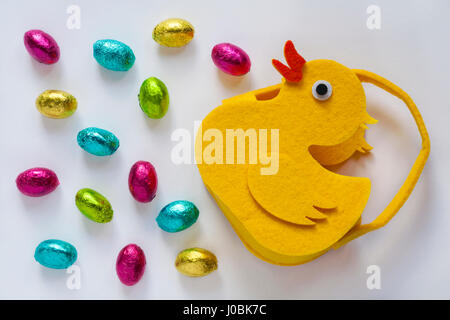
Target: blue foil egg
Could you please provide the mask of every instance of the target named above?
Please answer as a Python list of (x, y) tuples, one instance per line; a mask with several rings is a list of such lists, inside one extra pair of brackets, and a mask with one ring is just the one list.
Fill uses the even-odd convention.
[(72, 265), (77, 259), (77, 251), (74, 246), (67, 242), (60, 240), (50, 239), (42, 242), (38, 245), (35, 251), (34, 257), (37, 262), (46, 267), (56, 269), (65, 269)]
[(199, 210), (192, 202), (183, 200), (179, 200), (170, 203), (163, 208), (156, 219), (157, 224), (162, 230), (173, 233), (181, 231), (186, 229), (193, 225), (197, 221), (199, 214)]
[(105, 68), (110, 70), (117, 71), (128, 71), (133, 65), (135, 61), (135, 56), (131, 48), (125, 44), (116, 40), (106, 39), (96, 41), (93, 46), (93, 53), (94, 57), (99, 64)]
[(94, 127), (90, 127), (82, 130), (78, 133), (77, 137), (77, 141), (80, 147), (87, 152), (94, 155), (99, 156), (106, 156), (111, 155), (118, 149), (120, 144), (118, 138), (112, 133), (106, 130)]

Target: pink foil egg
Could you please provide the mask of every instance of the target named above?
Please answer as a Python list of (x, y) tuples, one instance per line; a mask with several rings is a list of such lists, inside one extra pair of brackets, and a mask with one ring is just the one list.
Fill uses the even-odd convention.
[(146, 264), (146, 260), (145, 255), (143, 251), (138, 245), (134, 244), (129, 244), (122, 249), (119, 254), (117, 258), (116, 265), (116, 270), (119, 280), (124, 284), (128, 286), (135, 285), (142, 277), (144, 273)]
[(211, 56), (214, 63), (219, 69), (228, 74), (235, 76), (240, 76), (245, 74), (249, 72), (251, 67), (251, 62), (249, 57), (245, 51), (237, 46), (230, 43), (221, 43), (214, 46)]
[(43, 31), (39, 30), (28, 30), (24, 35), (24, 43), (27, 50), (32, 57), (36, 60), (41, 63), (48, 64), (52, 64), (56, 63), (59, 59), (60, 55), (60, 50), (58, 45), (54, 38), (48, 34)]
[(38, 197), (43, 196), (50, 193), (56, 189), (59, 184), (59, 181), (56, 174), (52, 170), (45, 168), (32, 168), (20, 173), (16, 179), (16, 184), (19, 191), (25, 195), (33, 197)]
[(150, 162), (144, 161), (139, 161), (134, 164), (130, 170), (128, 182), (130, 191), (135, 200), (145, 203), (150, 202), (154, 198), (156, 194), (158, 181), (156, 171), (154, 167)]

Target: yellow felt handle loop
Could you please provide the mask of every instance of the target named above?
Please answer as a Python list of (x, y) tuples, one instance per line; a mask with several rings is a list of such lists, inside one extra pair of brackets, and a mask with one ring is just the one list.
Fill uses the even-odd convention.
[(422, 139), (422, 147), (420, 152), (404, 183), (391, 201), (381, 214), (374, 220), (371, 223), (357, 226), (350, 231), (341, 239), (333, 245), (333, 249), (337, 249), (350, 241), (367, 233), (375, 230), (384, 226), (392, 219), (408, 198), (418, 180), (427, 160), (430, 150), (430, 143), (429, 136), (422, 117), (418, 109), (410, 96), (399, 87), (378, 75), (364, 70), (353, 70), (361, 81), (371, 83), (403, 100), (409, 109), (416, 123)]

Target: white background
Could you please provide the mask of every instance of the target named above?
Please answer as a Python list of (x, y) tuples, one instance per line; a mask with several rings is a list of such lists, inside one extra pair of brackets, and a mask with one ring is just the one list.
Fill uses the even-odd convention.
[[(448, 38), (450, 5), (449, 1), (245, 1), (239, 0), (217, 1), (180, 0), (142, 1), (61, 1), (2, 1), (0, 7), (1, 22), (0, 77), (0, 298), (112, 299), (137, 299), (262, 298), (274, 299), (349, 298), (450, 298), (450, 246), (449, 185), (450, 49)], [(432, 152), (422, 176), (411, 197), (395, 218), (384, 228), (360, 238), (305, 265), (286, 267), (271, 265), (258, 259), (247, 251), (204, 187), (195, 165), (173, 165), (170, 156), (172, 148), (171, 133), (178, 128), (193, 130), (194, 121), (202, 119), (225, 98), (278, 83), (281, 77), (271, 65), (271, 58), (283, 59), (282, 48), (286, 39), (291, 39), (306, 60), (329, 57), (349, 67), (367, 69), (388, 78), (408, 92), (419, 106), (431, 136)], [(374, 148), (372, 155), (352, 158), (340, 171), (347, 174), (371, 177), (372, 193), (363, 216), (366, 223), (378, 215), (391, 199), (405, 178), (419, 150), (420, 140), (412, 118), (399, 100), (368, 84), (366, 88), (369, 113), (380, 121), (367, 132), (367, 140)], [(41, 241), (50, 238), (66, 240), (76, 246), (80, 256), (76, 263), (81, 269), (81, 290), (69, 290), (66, 286), (67, 275), (64, 270), (46, 269), (33, 260), (34, 249)], [(106, 37), (126, 42), (134, 51), (137, 62), (128, 73), (116, 73), (101, 68), (92, 57), (92, 43)], [(194, 226), (178, 234), (168, 234), (158, 228), (154, 220), (162, 206), (176, 199), (190, 199), (200, 208), (200, 218)], [(136, 160), (149, 160), (157, 167), (159, 187), (156, 199), (149, 204), (138, 204), (129, 194), (127, 180), (130, 167)], [(162, 79), (169, 89), (171, 102), (168, 114), (161, 120), (150, 120), (140, 111), (137, 95), (141, 82), (151, 76)], [(194, 246), (204, 247), (215, 253), (219, 261), (219, 270), (204, 278), (188, 278), (178, 273), (173, 265), (178, 251)], [(211, 48), (219, 42), (231, 42), (245, 49), (252, 61), (252, 71), (243, 78), (234, 78), (219, 72), (210, 59)], [(51, 168), (58, 174), (61, 184), (55, 192), (42, 198), (26, 198), (16, 189), (15, 178), (21, 172), (36, 165)], [(115, 272), (115, 259), (120, 249), (128, 243), (137, 243), (144, 249), (148, 263), (144, 277), (135, 287), (126, 287), (119, 282)], [(151, 39), (154, 25), (169, 17), (183, 17), (196, 27), (195, 39), (182, 49), (162, 48)], [(113, 222), (104, 225), (93, 223), (80, 214), (74, 204), (75, 193), (82, 187), (91, 187), (108, 197), (115, 211)], [(95, 157), (81, 150), (76, 143), (76, 133), (87, 126), (97, 126), (114, 132), (122, 142), (119, 150), (110, 158)], [(46, 89), (62, 89), (78, 98), (79, 108), (71, 118), (60, 120), (46, 119), (36, 109), (34, 103), (37, 96)], [(45, 30), (56, 39), (61, 49), (61, 59), (56, 65), (46, 66), (33, 61), (23, 46), (23, 32), (34, 28)], [(381, 30), (368, 30), (366, 7), (375, 3), (381, 7)], [(72, 4), (81, 7), (81, 30), (68, 30), (66, 8)], [(368, 290), (366, 268), (374, 264), (381, 268), (381, 290)]]

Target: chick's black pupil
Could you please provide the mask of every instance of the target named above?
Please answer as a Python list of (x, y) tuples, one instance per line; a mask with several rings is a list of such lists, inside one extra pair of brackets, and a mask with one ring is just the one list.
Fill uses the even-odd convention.
[(321, 83), (322, 84), (317, 85), (316, 90), (317, 94), (322, 96), (323, 95), (327, 94), (328, 90), (328, 88), (325, 84)]

